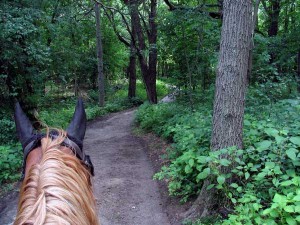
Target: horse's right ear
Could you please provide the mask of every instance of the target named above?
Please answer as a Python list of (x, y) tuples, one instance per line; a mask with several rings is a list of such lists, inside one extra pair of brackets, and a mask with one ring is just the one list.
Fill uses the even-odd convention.
[(16, 129), (19, 140), (21, 143), (23, 148), (25, 147), (26, 141), (27, 141), (31, 138), (33, 133), (34, 133), (34, 129), (31, 123), (28, 118), (23, 111), (18, 101), (15, 106), (14, 118), (15, 118)]
[(86, 129), (86, 115), (83, 102), (82, 99), (78, 99), (75, 111), (72, 119), (68, 128), (67, 129), (67, 133), (68, 135), (81, 141), (82, 142), (84, 138)]

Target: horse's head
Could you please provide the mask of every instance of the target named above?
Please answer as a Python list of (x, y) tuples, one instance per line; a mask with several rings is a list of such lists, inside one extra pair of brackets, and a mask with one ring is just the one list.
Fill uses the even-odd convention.
[[(17, 103), (15, 109), (15, 120), (17, 132), (20, 141), (23, 149), (24, 154), (23, 169), (22, 178), (28, 172), (31, 166), (37, 162), (41, 158), (41, 154), (40, 147), (44, 138), (49, 138), (53, 140), (58, 137), (58, 133), (55, 129), (51, 131), (46, 134), (38, 132), (34, 129), (30, 121), (23, 111), (19, 103)], [(60, 149), (66, 153), (70, 148), (80, 160), (84, 162), (85, 165), (89, 170), (92, 175), (94, 175), (94, 170), (89, 155), (86, 155), (83, 149), (83, 140), (85, 135), (86, 127), (86, 114), (84, 108), (83, 102), (80, 98), (77, 103), (75, 111), (72, 119), (66, 131), (66, 138), (62, 141), (61, 145), (64, 146)]]
[(20, 191), (19, 208), (14, 225), (33, 224), (89, 224), (98, 225), (99, 221), (97, 215), (96, 204), (92, 189), (91, 176), (93, 173), (93, 166), (88, 155), (86, 155), (83, 149), (83, 141), (86, 129), (86, 116), (82, 100), (78, 100), (73, 117), (66, 131), (60, 130), (47, 130), (46, 134), (36, 131), (18, 103), (15, 108), (15, 120), (18, 136), (22, 146), (24, 154), (23, 175), (24, 180)]

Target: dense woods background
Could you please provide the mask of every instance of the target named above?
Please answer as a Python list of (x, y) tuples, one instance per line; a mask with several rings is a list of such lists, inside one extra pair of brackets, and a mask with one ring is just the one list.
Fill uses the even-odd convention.
[[(154, 178), (169, 180), (169, 194), (179, 196), (185, 201), (197, 199), (185, 216), (189, 219), (201, 218), (196, 224), (296, 224), (300, 222), (299, 163), (300, 137), (299, 111), (300, 73), (300, 0), (261, 0), (240, 2), (233, 0), (142, 0), (98, 1), (38, 0), (34, 1), (20, 0), (4, 1), (0, 3), (0, 150), (0, 182), (5, 189), (9, 189), (9, 184), (20, 177), (17, 173), (21, 165), (21, 152), (17, 150), (14, 124), (12, 115), (15, 101), (19, 101), (33, 121), (41, 121), (34, 126), (41, 129), (44, 125), (65, 127), (73, 112), (74, 99), (80, 96), (85, 100), (89, 119), (111, 112), (139, 105), (146, 101), (139, 109), (136, 120), (141, 128), (154, 132), (172, 142), (166, 157), (171, 161)], [(168, 93), (173, 93), (176, 98), (176, 102), (165, 104), (155, 104)], [(209, 217), (215, 213), (222, 216)]]

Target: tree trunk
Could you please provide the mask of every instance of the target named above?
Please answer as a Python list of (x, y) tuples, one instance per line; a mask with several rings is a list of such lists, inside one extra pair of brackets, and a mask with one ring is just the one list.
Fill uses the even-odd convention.
[[(249, 48), (251, 36), (252, 4), (252, 0), (246, 0), (242, 1), (236, 0), (224, 0), (223, 9), (223, 21), (221, 39), (219, 59), (217, 70), (213, 117), (213, 121), (211, 145), (211, 149), (216, 150), (232, 146), (243, 147), (242, 137), (243, 129), (243, 123), (245, 96), (246, 89), (248, 60), (249, 54)], [(192, 207), (186, 212), (185, 217), (194, 218), (198, 216), (202, 217), (212, 213), (217, 208), (222, 208), (219, 203), (220, 199), (216, 195), (216, 190), (212, 189), (208, 191), (206, 188), (209, 184), (209, 180), (206, 180), (198, 197)], [(226, 172), (223, 168), (221, 172)]]
[(130, 99), (136, 97), (136, 52), (134, 47), (133, 40), (130, 49), (130, 53), (129, 64), (127, 70), (129, 81), (128, 94), (128, 98)]
[(149, 100), (152, 103), (157, 103), (156, 81), (157, 71), (157, 44), (156, 46), (157, 40), (157, 25), (155, 21), (156, 17), (157, 9), (157, 0), (151, 0), (149, 19), (149, 21), (150, 31), (148, 39), (149, 39), (149, 63), (148, 84), (148, 88), (150, 93)]
[[(270, 0), (269, 7), (266, 4), (265, 0), (262, 0), (263, 5), (265, 10), (268, 15), (269, 19), (268, 28), (268, 35), (269, 37), (273, 37), (277, 36), (279, 27), (280, 6), (280, 0)], [(276, 56), (274, 52), (272, 51), (270, 51), (270, 58), (269, 63), (272, 64), (274, 63)], [(279, 80), (275, 77), (273, 81), (277, 82)]]
[[(280, 0), (271, 0), (270, 3), (271, 4), (270, 7), (271, 8), (270, 13), (270, 23), (268, 31), (268, 35), (269, 37), (273, 37), (277, 36), (278, 32), (279, 24), (280, 4)], [(273, 64), (275, 60), (276, 56), (274, 52), (272, 50), (270, 53), (270, 64)], [(276, 78), (273, 80), (276, 82), (279, 80)]]
[(277, 36), (279, 26), (279, 22), (280, 6), (280, 0), (271, 0), (270, 3), (270, 12), (269, 10), (270, 22), (268, 32), (268, 36), (270, 37)]
[(153, 104), (157, 103), (156, 82), (156, 75), (157, 71), (156, 67), (157, 63), (157, 50), (156, 46), (157, 34), (157, 26), (155, 22), (157, 4), (156, 0), (151, 0), (150, 14), (149, 19), (150, 30), (148, 38), (149, 44), (149, 63), (148, 63), (145, 55), (146, 49), (145, 35), (144, 35), (139, 16), (138, 7), (138, 3), (135, 1), (130, 2), (130, 14), (133, 25), (136, 32), (137, 40), (137, 53), (140, 65), (142, 76), (146, 89), (147, 97), (149, 102)]
[(249, 58), (248, 63), (247, 80), (247, 84), (250, 84), (251, 79), (252, 67), (253, 56), (254, 42), (255, 30), (258, 19), (258, 10), (260, 2), (260, 0), (256, 0), (256, 1), (253, 12), (252, 26), (251, 31), (251, 43), (249, 49)]
[(104, 106), (105, 102), (105, 86), (104, 82), (105, 82), (104, 78), (103, 67), (103, 50), (101, 37), (100, 20), (99, 3), (96, 2), (95, 4), (94, 11), (95, 9), (96, 28), (97, 45), (97, 49), (98, 67), (98, 81), (99, 99), (99, 106), (102, 107)]
[(297, 79), (298, 83), (297, 81), (298, 85), (297, 83), (297, 89), (300, 94), (300, 49), (298, 50), (297, 61)]
[(243, 147), (242, 143), (243, 123), (244, 108), (246, 87), (246, 78), (248, 66), (249, 50), (251, 35), (251, 1), (249, 0), (238, 3), (238, 0), (224, 0), (224, 7), (228, 14), (224, 16), (224, 21), (225, 23), (222, 28), (222, 35), (219, 62), (217, 72), (215, 96), (214, 105), (213, 124), (211, 145), (212, 149), (219, 149), (232, 146)]

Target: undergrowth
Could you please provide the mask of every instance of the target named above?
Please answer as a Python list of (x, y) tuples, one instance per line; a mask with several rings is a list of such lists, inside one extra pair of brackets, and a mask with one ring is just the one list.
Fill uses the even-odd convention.
[[(248, 96), (244, 125), (244, 149), (229, 148), (216, 151), (210, 151), (211, 118), (212, 112), (210, 102), (204, 102), (194, 107), (194, 111), (188, 109), (181, 103), (160, 104), (155, 106), (144, 104), (139, 109), (136, 119), (141, 128), (153, 131), (172, 142), (167, 155), (171, 162), (168, 166), (163, 166), (160, 172), (153, 177), (160, 180), (164, 179), (168, 181), (169, 195), (181, 196), (182, 201), (187, 201), (191, 196), (199, 194), (204, 180), (209, 179), (211, 183), (207, 189), (214, 188), (220, 190), (224, 198), (229, 199), (224, 207), (228, 208), (230, 213), (227, 219), (220, 222), (216, 221), (212, 223), (200, 220), (195, 224), (300, 224), (300, 126), (299, 116), (300, 110), (299, 99), (285, 99), (274, 101), (264, 94), (259, 97), (259, 89), (250, 92)], [(231, 168), (229, 173), (224, 174), (219, 171), (222, 166)], [(226, 180), (233, 180), (229, 185)], [(220, 157), (229, 154), (228, 158)]]

